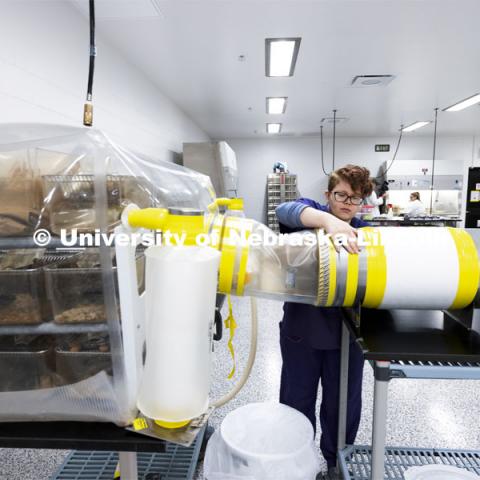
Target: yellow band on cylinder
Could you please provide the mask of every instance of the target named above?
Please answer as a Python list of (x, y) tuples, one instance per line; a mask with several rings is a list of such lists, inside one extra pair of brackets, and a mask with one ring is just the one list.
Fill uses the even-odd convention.
[(333, 244), (334, 243), (329, 243), (329, 286), (328, 295), (327, 299), (326, 306), (331, 306), (334, 302), (336, 291), (336, 285), (337, 277), (336, 279), (337, 263), (336, 259), (337, 255), (337, 252)]
[(368, 308), (377, 308), (381, 305), (385, 293), (387, 276), (387, 265), (384, 247), (381, 243), (381, 239), (379, 230), (367, 227), (360, 230), (365, 234), (364, 238), (368, 245), (366, 246), (367, 262), (367, 272), (365, 296), (362, 305)]
[(348, 257), (347, 271), (346, 288), (344, 301), (342, 306), (349, 307), (354, 304), (357, 292), (358, 285), (359, 267), (359, 254), (349, 254)]
[(231, 293), (233, 278), (236, 254), (236, 246), (228, 243), (228, 242), (222, 242), (221, 252), (221, 256), (219, 272), (219, 292), (226, 294)]
[(465, 231), (450, 227), (447, 227), (455, 243), (458, 257), (459, 271), (458, 286), (456, 296), (450, 307), (452, 309), (464, 308), (472, 302), (478, 290), (479, 286), (480, 271), (479, 260), (476, 246), (471, 236)]
[(249, 250), (249, 239), (252, 228), (252, 222), (248, 221), (249, 222), (245, 221), (245, 238), (246, 242), (242, 246), (240, 262), (238, 271), (237, 280), (237, 288), (236, 292), (239, 296), (243, 295), (244, 288), (246, 281), (246, 275), (247, 265)]
[(219, 291), (226, 294), (232, 292), (236, 261), (238, 249), (241, 249), (236, 284), (236, 293), (239, 295), (243, 294), (246, 277), (246, 272), (249, 247), (248, 239), (252, 228), (252, 222), (242, 217), (227, 217), (225, 219), (225, 224), (222, 235), (222, 239), (220, 248), (221, 252), (221, 256), (219, 278)]

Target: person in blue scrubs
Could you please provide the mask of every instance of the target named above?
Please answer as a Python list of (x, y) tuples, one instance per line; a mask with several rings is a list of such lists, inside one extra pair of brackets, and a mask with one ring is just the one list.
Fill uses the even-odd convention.
[[(321, 381), (322, 397), (320, 412), (321, 440), (320, 447), (328, 467), (328, 478), (338, 478), (335, 470), (337, 453), (341, 330), (341, 313), (338, 307), (318, 307), (299, 303), (285, 302), (284, 315), (280, 325), (280, 341), (282, 360), (280, 402), (298, 410), (307, 416), (316, 430), (316, 404), (319, 384)], [(342, 246), (351, 254), (358, 254), (359, 250), (356, 240), (357, 229), (368, 225), (355, 216), (361, 208), (362, 202), (371, 192), (370, 173), (368, 169), (353, 165), (348, 165), (333, 172), (329, 178), (325, 205), (310, 199), (301, 198), (296, 201), (281, 204), (276, 211), (281, 233), (288, 233), (309, 229), (322, 229), (334, 238), (346, 237), (350, 240)], [(353, 444), (358, 430), (361, 412), (362, 377), (364, 360), (361, 350), (356, 343), (350, 347), (346, 443)]]

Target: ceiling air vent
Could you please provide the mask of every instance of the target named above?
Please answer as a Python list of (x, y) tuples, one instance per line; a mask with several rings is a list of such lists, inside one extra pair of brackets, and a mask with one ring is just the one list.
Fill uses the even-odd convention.
[(395, 77), (394, 75), (358, 75), (353, 78), (351, 85), (353, 87), (358, 87), (362, 88), (375, 87), (385, 86), (389, 84)]

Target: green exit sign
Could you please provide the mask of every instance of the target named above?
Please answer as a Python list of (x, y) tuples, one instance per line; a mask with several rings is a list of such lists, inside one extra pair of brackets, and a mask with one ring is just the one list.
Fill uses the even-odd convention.
[(376, 144), (375, 147), (375, 152), (389, 152), (390, 150), (390, 144)]

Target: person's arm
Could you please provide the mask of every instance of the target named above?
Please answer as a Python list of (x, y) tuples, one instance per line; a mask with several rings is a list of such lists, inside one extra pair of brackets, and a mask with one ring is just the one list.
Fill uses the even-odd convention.
[(338, 236), (346, 236), (349, 242), (343, 247), (350, 253), (359, 253), (359, 248), (357, 242), (357, 230), (348, 223), (327, 212), (310, 207), (306, 207), (300, 214), (300, 222), (307, 228), (323, 229), (327, 233), (334, 239)]
[(275, 210), (277, 218), (279, 222), (287, 227), (294, 229), (305, 228), (303, 224), (300, 219), (301, 214), (304, 209), (308, 208), (308, 205), (305, 204), (298, 201), (293, 201), (291, 202), (286, 202), (279, 205)]

